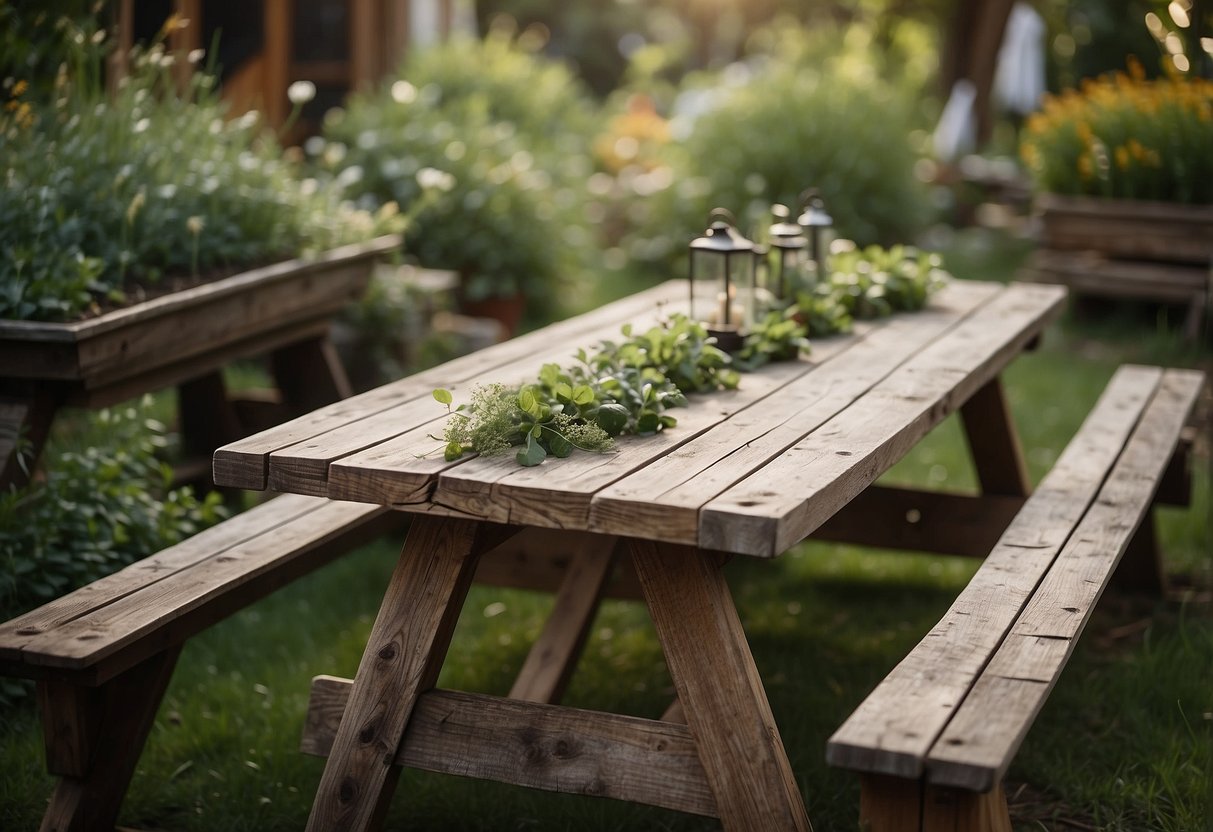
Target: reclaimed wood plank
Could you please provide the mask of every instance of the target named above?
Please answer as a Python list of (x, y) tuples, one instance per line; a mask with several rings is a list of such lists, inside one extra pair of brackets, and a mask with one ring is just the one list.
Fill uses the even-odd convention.
[[(696, 751), (695, 743), (686, 727), (641, 718), (532, 703), (523, 703), (486, 695), (435, 689), (420, 695), (395, 761), (398, 765), (442, 773), (474, 777), (550, 791), (624, 800), (707, 816), (716, 816), (715, 804)], [(301, 751), (326, 757), (343, 716), (352, 681), (319, 675), (313, 681)]]
[(559, 702), (572, 675), (597, 611), (614, 564), (617, 539), (609, 536), (597, 536), (588, 540), (584, 549), (574, 555), (554, 600), (553, 607), (539, 636), (532, 646), (508, 695), (509, 699), (552, 704)]
[(685, 294), (685, 283), (672, 281), (595, 310), (446, 363), (441, 366), (347, 399), (216, 450), (214, 460), (216, 484), (262, 490), (266, 488), (268, 456), (271, 452), (307, 440), (356, 420), (370, 416), (411, 399), (428, 396), (434, 388), (473, 378), (496, 367), (548, 349), (554, 341), (576, 338), (585, 330), (614, 322), (621, 324), (657, 304), (671, 301), (680, 302)]
[[(181, 568), (129, 592), (129, 587), (144, 576), (131, 574), (126, 581), (116, 581), (78, 600), (90, 608), (50, 627), (44, 624), (20, 623), (14, 633), (20, 640), (17, 659), (24, 664), (103, 673), (101, 661), (119, 652), (144, 651), (172, 642), (178, 634), (171, 624), (194, 613), (206, 619), (205, 624), (193, 617), (182, 625), (194, 631), (247, 604), (251, 597), (258, 597), (334, 556), (338, 549), (329, 544), (342, 539), (353, 528), (365, 525), (368, 518), (388, 514), (378, 507), (344, 504), (329, 501), (270, 531), (241, 542), (198, 561), (204, 568)], [(109, 594), (114, 599), (100, 607), (92, 603), (100, 591)], [(6, 639), (6, 649), (13, 650), (15, 639)]]
[(1058, 288), (1014, 283), (857, 400), (782, 455), (707, 504), (701, 509), (699, 546), (761, 557), (777, 556), (812, 532), (901, 458), (905, 452), (1004, 368), (1060, 311), (1066, 293)]
[(476, 558), (511, 531), (461, 520), (417, 518), (413, 523), (374, 624), (320, 782), (307, 825), (307, 830), (360, 830), (368, 828), (390, 798), (398, 774), (395, 757), (419, 695), (434, 686), (473, 575)]
[(877, 687), (835, 733), (827, 744), (827, 762), (838, 767), (908, 778), (920, 777), (927, 753), (1009, 629), (1091, 503), (1162, 377), (1156, 368), (1128, 367), (1119, 369), (1081, 427), (975, 575), (940, 621)]
[(127, 596), (176, 573), (315, 511), (322, 502), (312, 498), (284, 495), (211, 527), (157, 554), (141, 560), (27, 613), (0, 624), (0, 661), (21, 662), (21, 652), (31, 640)]
[[(426, 390), (422, 396), (333, 429), (304, 441), (269, 453), (268, 486), (274, 490), (330, 496), (339, 499), (355, 499), (363, 490), (346, 484), (336, 489), (329, 489), (330, 465), (341, 459), (344, 478), (358, 480), (357, 470), (368, 465), (391, 467), (391, 460), (402, 454), (406, 464), (422, 458), (417, 467), (427, 472), (444, 470), (462, 462), (446, 462), (441, 454), (445, 444), (434, 436), (441, 436), (447, 416)], [(567, 364), (575, 350), (574, 342), (557, 340), (558, 345), (494, 367), (492, 371), (495, 380), (509, 384), (536, 377), (545, 363)], [(576, 342), (588, 347), (600, 340), (619, 336), (620, 320), (610, 319), (595, 327), (586, 326)], [(476, 388), (486, 382), (482, 374), (461, 378), (457, 375), (441, 385), (463, 399)], [(637, 311), (625, 320), (645, 329), (656, 324), (664, 311), (653, 304), (647, 309)], [(380, 496), (371, 501), (381, 502), (384, 497)]]
[(694, 543), (698, 539), (700, 507), (778, 456), (843, 409), (910, 358), (914, 352), (939, 337), (999, 291), (996, 286), (956, 282), (939, 294), (926, 311), (885, 321), (860, 336), (816, 342), (811, 359), (816, 367), (778, 390), (778, 394), (738, 412), (673, 451), (593, 495), (589, 527), (594, 531), (645, 536), (670, 542)]
[(790, 766), (721, 567), (724, 557), (689, 547), (630, 538), (630, 550), (664, 654), (724, 828), (732, 830), (810, 830), (810, 826), (799, 787)]
[(1157, 485), (1203, 384), (1203, 375), (1195, 371), (1168, 370), (1099, 494), (1018, 617), (1005, 643), (1000, 647), (926, 757), (928, 777), (935, 784), (987, 791), (998, 783), (1064, 667), (1081, 632), (1152, 501)]

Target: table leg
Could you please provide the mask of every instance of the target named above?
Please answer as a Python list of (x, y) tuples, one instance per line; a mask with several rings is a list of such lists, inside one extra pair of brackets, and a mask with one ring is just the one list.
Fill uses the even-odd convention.
[(688, 547), (631, 539), (631, 553), (672, 678), (724, 827), (730, 830), (810, 830), (810, 826), (800, 791), (789, 763), (722, 570), (723, 556)]
[(300, 414), (351, 396), (352, 390), (344, 369), (328, 336), (321, 338), (315, 338), (276, 350), (271, 357), (271, 364), (276, 383), (288, 408)]
[(374, 828), (381, 820), (398, 778), (399, 767), (393, 762), (419, 694), (433, 688), (472, 579), (477, 557), (516, 530), (462, 519), (419, 516), (412, 520), (411, 529), (374, 624), (312, 808), (307, 830), (361, 830)]
[[(42, 387), (33, 383), (0, 392), (0, 489), (6, 490), (11, 485), (21, 486), (27, 483), (44, 446), (58, 405), (55, 396)], [(26, 452), (18, 459), (23, 446)]]
[(1025, 497), (1032, 495), (1032, 488), (1019, 440), (1000, 378), (995, 377), (978, 390), (960, 409), (962, 422), (983, 494)]
[(586, 539), (570, 561), (567, 573), (556, 595), (552, 611), (526, 659), (508, 695), (510, 699), (555, 704), (560, 700), (576, 665), (614, 565), (617, 538), (613, 536), (594, 536)]

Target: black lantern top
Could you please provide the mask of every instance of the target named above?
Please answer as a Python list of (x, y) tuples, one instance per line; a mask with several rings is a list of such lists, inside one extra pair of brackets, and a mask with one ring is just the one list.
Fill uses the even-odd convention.
[(732, 216), (726, 209), (718, 208), (712, 211), (709, 218), (710, 224), (704, 235), (693, 240), (690, 249), (718, 252), (727, 255), (742, 253), (753, 253), (754, 243), (742, 235), (731, 222)]
[(807, 229), (824, 228), (833, 226), (833, 218), (826, 210), (824, 200), (816, 190), (811, 189), (802, 195), (803, 211), (798, 221), (800, 227)]

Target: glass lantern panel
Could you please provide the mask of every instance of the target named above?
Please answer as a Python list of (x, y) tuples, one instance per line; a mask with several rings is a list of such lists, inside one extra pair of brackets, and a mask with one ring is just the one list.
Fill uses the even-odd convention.
[[(724, 321), (724, 329), (738, 329), (749, 330), (753, 325), (758, 313), (754, 274), (755, 258), (751, 252), (738, 252), (729, 256), (728, 314)], [(725, 312), (723, 301), (725, 296), (723, 284), (717, 298), (717, 303), (721, 313)]]
[(713, 328), (721, 321), (718, 297), (724, 290), (726, 254), (717, 251), (692, 249), (691, 254), (691, 318)]

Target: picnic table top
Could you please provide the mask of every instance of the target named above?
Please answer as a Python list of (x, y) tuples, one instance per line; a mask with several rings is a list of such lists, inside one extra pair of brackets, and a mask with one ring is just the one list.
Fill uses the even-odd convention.
[(678, 425), (654, 436), (620, 438), (613, 453), (580, 453), (531, 468), (520, 468), (511, 454), (444, 461), (440, 439), (446, 411), (430, 397), (434, 387), (445, 387), (465, 401), (476, 386), (532, 380), (545, 362), (568, 363), (577, 349), (617, 335), (624, 324), (644, 327), (686, 306), (686, 281), (671, 282), (324, 408), (217, 450), (213, 474), (218, 485), (306, 494), (387, 505), (406, 511), (547, 528), (586, 530), (764, 557), (776, 556), (821, 525), (895, 463), (928, 432), (1004, 369), (1061, 311), (1066, 291), (1055, 286), (954, 281), (938, 293), (925, 310), (857, 324), (853, 333), (814, 340), (811, 355), (744, 374), (738, 390), (691, 397), (690, 406), (674, 411)]

